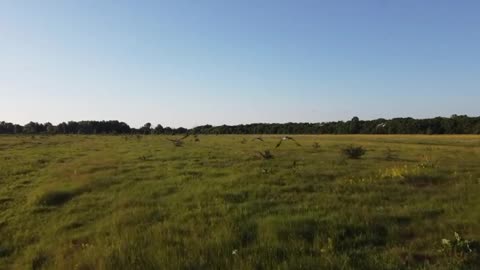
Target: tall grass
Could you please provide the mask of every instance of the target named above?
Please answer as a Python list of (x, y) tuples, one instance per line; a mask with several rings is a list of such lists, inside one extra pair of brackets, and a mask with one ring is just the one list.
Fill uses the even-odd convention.
[[(441, 252), (443, 238), (454, 242), (453, 236), (456, 231), (467, 243), (477, 243), (480, 238), (480, 137), (469, 136), (295, 136), (302, 146), (286, 144), (272, 152), (273, 159), (260, 158), (256, 153), (275, 146), (279, 138), (275, 136), (262, 136), (263, 143), (252, 141), (254, 137), (227, 135), (223, 136), (202, 136), (200, 141), (186, 140), (183, 147), (176, 147), (162, 136), (142, 136), (138, 139), (126, 139), (121, 136), (39, 136), (34, 139), (27, 137), (0, 136), (0, 269), (476, 269), (478, 251), (453, 256), (454, 249)], [(350, 144), (361, 145), (369, 152), (358, 160), (345, 159), (340, 150)], [(394, 150), (394, 155), (387, 155), (386, 146)], [(321, 151), (311, 145), (321, 141)]]

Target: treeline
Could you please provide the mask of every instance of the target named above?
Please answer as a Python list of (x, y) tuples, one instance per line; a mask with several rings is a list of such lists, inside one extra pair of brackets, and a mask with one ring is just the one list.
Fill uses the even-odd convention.
[(58, 124), (30, 122), (24, 126), (6, 122), (0, 122), (0, 134), (146, 134), (183, 134), (187, 133), (204, 134), (480, 134), (480, 117), (469, 117), (465, 115), (454, 115), (450, 117), (439, 117), (428, 119), (400, 118), (389, 119), (361, 120), (356, 116), (349, 121), (342, 121), (319, 123), (294, 123), (274, 124), (261, 123), (242, 125), (224, 125), (220, 126), (204, 125), (189, 129), (164, 127), (160, 125), (153, 127), (151, 123), (147, 123), (140, 128), (133, 128), (124, 122), (116, 121), (71, 121)]

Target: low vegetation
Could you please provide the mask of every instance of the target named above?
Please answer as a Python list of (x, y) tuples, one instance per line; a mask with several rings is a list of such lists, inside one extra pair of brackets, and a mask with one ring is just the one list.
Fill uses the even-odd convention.
[(342, 154), (347, 158), (352, 159), (359, 159), (366, 154), (366, 150), (361, 146), (359, 146), (349, 145), (341, 150)]
[[(390, 136), (370, 135), (322, 136), (298, 135), (275, 149), (282, 136), (266, 135), (260, 137), (248, 135), (152, 136), (134, 136), (64, 135), (0, 136), (0, 269), (477, 269), (480, 262), (480, 136)], [(182, 141), (182, 147), (176, 147), (176, 140)]]

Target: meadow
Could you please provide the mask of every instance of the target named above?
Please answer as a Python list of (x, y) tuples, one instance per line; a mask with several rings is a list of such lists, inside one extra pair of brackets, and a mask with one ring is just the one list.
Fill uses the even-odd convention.
[[(314, 269), (479, 269), (480, 262), (480, 136), (336, 135), (293, 135), (300, 146), (289, 140), (274, 148), (281, 136), (262, 135), (263, 142), (250, 135), (211, 135), (186, 138), (182, 146), (176, 146), (163, 135), (135, 136), (70, 135), (42, 136), (9, 136), (0, 136), (0, 269)], [(364, 147), (366, 154), (358, 159), (349, 159), (340, 151), (351, 144)], [(270, 150), (271, 158), (266, 158), (258, 153)]]

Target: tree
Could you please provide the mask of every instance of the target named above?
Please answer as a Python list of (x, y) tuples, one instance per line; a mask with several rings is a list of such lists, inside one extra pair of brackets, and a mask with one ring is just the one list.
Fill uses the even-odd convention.
[(39, 126), (39, 124), (34, 122), (29, 122), (29, 123), (25, 125), (23, 129), (24, 133), (32, 134), (41, 132), (40, 131)]
[(150, 134), (151, 132), (151, 128), (152, 124), (148, 122), (146, 123), (140, 128), (140, 132), (144, 134)]
[(174, 130), (175, 135), (176, 134), (184, 134), (188, 132), (188, 129), (181, 127), (180, 127)]
[(350, 134), (358, 134), (360, 130), (360, 122), (359, 118), (355, 116), (355, 118), (354, 116), (350, 122)]
[(480, 134), (480, 122), (478, 123), (477, 123), (473, 129), (473, 133), (476, 134)]
[(56, 126), (49, 123), (42, 124), (31, 122), (23, 126), (2, 121), (0, 123), (0, 133), (9, 134), (28, 133), (32, 134), (43, 133), (82, 134), (152, 134), (183, 134), (187, 133), (196, 134), (307, 134), (428, 134), (480, 134), (480, 117), (469, 117), (465, 115), (452, 115), (452, 118), (440, 117), (429, 119), (399, 118), (362, 121), (357, 117), (353, 117), (349, 122), (340, 121), (321, 123), (259, 123), (236, 125), (232, 126), (228, 125), (215, 126), (209, 125), (198, 126), (192, 129), (180, 128), (174, 129), (157, 125), (153, 130), (151, 124), (147, 123), (138, 129), (131, 128), (125, 123), (114, 120), (110, 121), (72, 121), (60, 123)]
[(44, 125), (46, 129), (46, 132), (50, 134), (56, 133), (56, 129), (54, 125), (53, 125), (49, 122), (45, 123)]
[(158, 124), (154, 129), (154, 133), (157, 134), (162, 134), (164, 133), (164, 129), (162, 125), (160, 124)]

